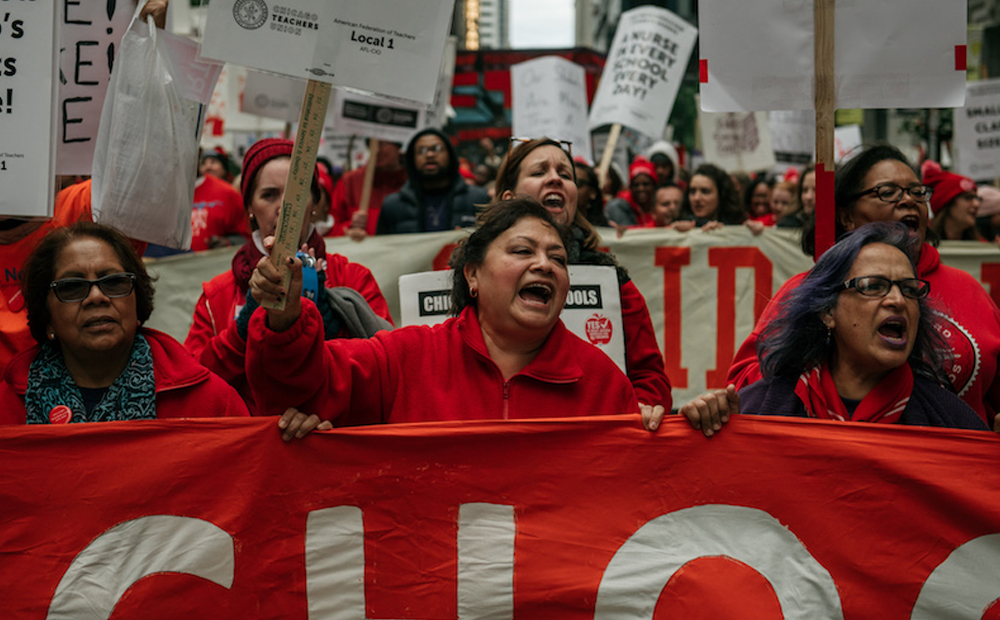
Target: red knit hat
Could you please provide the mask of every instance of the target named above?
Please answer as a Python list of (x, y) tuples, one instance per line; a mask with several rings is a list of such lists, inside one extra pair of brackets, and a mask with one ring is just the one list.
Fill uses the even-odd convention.
[[(248, 150), (245, 155), (240, 183), (240, 188), (245, 208), (248, 208), (252, 197), (248, 192), (257, 173), (270, 160), (283, 156), (291, 156), (294, 145), (294, 141), (278, 138), (267, 138), (255, 142)], [(318, 163), (313, 175), (312, 184), (313, 189), (317, 189), (320, 178), (320, 167)]]
[(938, 163), (928, 160), (921, 165), (921, 170), (924, 184), (932, 188), (933, 192), (930, 202), (932, 213), (936, 215), (953, 200), (961, 194), (968, 192), (976, 193), (977, 189), (975, 182), (971, 178), (944, 171)]
[(654, 185), (658, 184), (658, 181), (654, 165), (647, 158), (638, 155), (633, 161), (629, 169), (629, 183), (633, 180), (640, 174), (646, 174), (652, 178)]

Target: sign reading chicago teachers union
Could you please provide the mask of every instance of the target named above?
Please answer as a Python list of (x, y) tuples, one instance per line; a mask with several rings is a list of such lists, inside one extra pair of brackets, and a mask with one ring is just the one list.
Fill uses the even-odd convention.
[(622, 14), (592, 106), (589, 123), (591, 129), (613, 123), (619, 123), (654, 138), (661, 136), (677, 95), (697, 34), (697, 29), (666, 9), (644, 5)]
[(215, 0), (210, 4), (202, 50), (204, 56), (289, 76), (323, 81), (342, 86), (429, 104), (433, 102), (440, 63), (448, 32), (454, 0), (419, 0), (402, 4), (389, 0), (368, 0), (364, 2), (340, 0)]

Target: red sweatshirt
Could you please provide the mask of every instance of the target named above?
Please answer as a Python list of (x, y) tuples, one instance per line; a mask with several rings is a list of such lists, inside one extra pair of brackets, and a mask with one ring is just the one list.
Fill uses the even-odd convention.
[[(245, 373), (245, 354), (246, 344), (237, 332), (235, 321), (246, 300), (246, 282), (238, 286), (232, 271), (228, 271), (203, 284), (203, 292), (196, 305), (193, 322), (183, 346), (205, 366), (233, 385), (246, 400), (252, 413), (256, 413)], [(356, 290), (366, 299), (374, 312), (391, 323), (392, 319), (386, 302), (375, 279), (369, 269), (338, 254), (327, 254), (326, 287), (344, 286)]]
[(520, 419), (638, 412), (638, 405), (630, 382), (604, 353), (570, 333), (560, 321), (554, 327), (535, 359), (506, 382), (488, 352), (474, 307), (466, 308), (459, 316), (434, 327), (414, 326), (377, 334), (369, 339), (323, 341), (321, 316), (312, 303), (304, 299), (302, 316), (288, 331), (277, 333), (266, 327), (266, 311), (260, 308), (251, 319), (247, 352), (247, 373), (257, 406), (264, 415), (283, 413), (291, 405), (341, 426), (380, 423), (490, 419)]
[[(1000, 406), (1000, 378), (998, 374), (998, 359), (1000, 355), (1000, 311), (979, 282), (966, 272), (941, 264), (938, 251), (928, 244), (924, 244), (917, 267), (917, 276), (931, 282), (930, 301), (939, 311), (938, 318), (942, 324), (941, 333), (952, 348), (953, 364), (946, 370), (958, 395), (990, 426)], [(729, 371), (728, 381), (736, 384), (737, 390), (762, 378), (756, 351), (757, 340), (766, 325), (773, 320), (778, 311), (779, 303), (808, 273), (803, 273), (790, 278), (770, 301), (750, 335), (737, 352)]]

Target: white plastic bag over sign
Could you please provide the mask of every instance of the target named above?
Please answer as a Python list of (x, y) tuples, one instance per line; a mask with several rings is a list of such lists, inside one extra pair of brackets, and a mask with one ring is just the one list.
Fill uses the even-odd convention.
[(118, 228), (133, 238), (177, 249), (189, 249), (192, 235), (190, 220), (197, 166), (198, 142), (202, 105), (181, 96), (179, 85), (171, 74), (164, 43), (150, 19), (149, 26), (137, 20), (141, 5), (122, 41), (119, 55), (110, 79), (95, 146), (92, 194), (94, 220)]

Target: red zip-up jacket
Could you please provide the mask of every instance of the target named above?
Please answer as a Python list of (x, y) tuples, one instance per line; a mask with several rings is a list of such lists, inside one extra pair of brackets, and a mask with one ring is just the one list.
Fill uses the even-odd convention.
[(259, 411), (266, 415), (282, 414), (290, 405), (340, 426), (365, 424), (455, 420), (516, 419), (635, 413), (639, 407), (630, 381), (606, 354), (570, 333), (559, 320), (532, 362), (507, 381), (489, 355), (475, 309), (469, 306), (457, 317), (433, 327), (413, 326), (377, 334), (369, 339), (323, 341), (321, 317), (313, 304), (303, 299), (303, 311), (298, 321), (285, 332), (275, 332), (266, 327), (266, 310), (258, 309), (251, 319), (247, 351), (247, 374)]

